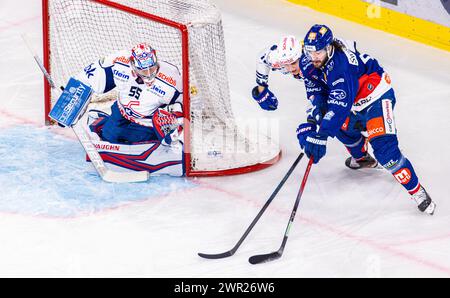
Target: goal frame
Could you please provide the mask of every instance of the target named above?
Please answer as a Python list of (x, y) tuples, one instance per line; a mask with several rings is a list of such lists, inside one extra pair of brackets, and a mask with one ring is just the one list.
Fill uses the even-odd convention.
[[(201, 171), (197, 170), (192, 170), (191, 165), (191, 151), (190, 128), (191, 119), (189, 77), (189, 48), (188, 27), (184, 24), (172, 21), (168, 19), (139, 10), (108, 0), (86, 0), (101, 4), (109, 7), (115, 9), (132, 14), (136, 16), (154, 21), (174, 28), (180, 31), (181, 35), (182, 60), (183, 88), (183, 108), (184, 124), (183, 128), (184, 138), (184, 147), (183, 154), (185, 173), (186, 176), (220, 176), (242, 174), (261, 170), (270, 166), (277, 162), (281, 157), (281, 150), (277, 156), (265, 162), (242, 167), (222, 170)], [(43, 46), (43, 64), (50, 74), (52, 73), (50, 59), (49, 11), (48, 9), (50, 0), (42, 0)], [(45, 118), (45, 124), (50, 126), (51, 120), (48, 115), (51, 108), (51, 89), (49, 84), (44, 77), (44, 94), (45, 102), (44, 106)]]

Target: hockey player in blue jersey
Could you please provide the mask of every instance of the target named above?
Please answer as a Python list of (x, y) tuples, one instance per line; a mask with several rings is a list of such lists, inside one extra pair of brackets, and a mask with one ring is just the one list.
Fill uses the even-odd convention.
[[(279, 104), (276, 96), (269, 90), (268, 75), (271, 70), (279, 70), (287, 74), (292, 74), (294, 78), (304, 80), (309, 102), (307, 121), (298, 126), (297, 135), (301, 147), (308, 157), (313, 156), (315, 164), (326, 154), (327, 139), (335, 137), (345, 145), (351, 156), (344, 162), (350, 169), (371, 168), (377, 167), (379, 161), (405, 188), (417, 204), (419, 210), (428, 214), (433, 214), (436, 206), (421, 184), (410, 162), (399, 150), (393, 113), (395, 98), (389, 77), (375, 59), (366, 54), (361, 54), (356, 50), (355, 45), (334, 38), (330, 29), (324, 25), (314, 25), (304, 38), (303, 55), (299, 53), (300, 43), (292, 36), (285, 37), (277, 44), (267, 49), (258, 59), (256, 77), (257, 85), (252, 91), (253, 97), (264, 110), (275, 110)], [(376, 160), (367, 151), (368, 141), (372, 146)]]
[[(304, 77), (315, 85), (315, 89), (307, 93), (308, 99), (313, 99), (315, 106), (323, 112), (316, 121), (308, 121), (300, 125), (298, 131), (299, 142), (308, 157), (313, 155), (315, 164), (326, 154), (327, 139), (335, 137), (345, 145), (351, 156), (345, 164), (354, 170), (363, 167), (373, 167), (377, 162), (367, 153), (367, 142), (369, 142), (379, 163), (392, 174), (395, 178), (409, 193), (416, 202), (419, 210), (429, 214), (433, 214), (436, 206), (421, 184), (410, 161), (402, 154), (399, 148), (393, 111), (396, 101), (390, 78), (376, 60), (368, 55), (357, 51), (354, 44), (350, 46), (333, 38), (332, 30), (324, 25), (314, 25), (305, 36), (304, 45), (305, 58), (300, 64)], [(366, 136), (360, 133), (366, 131)], [(315, 66), (311, 70), (310, 65)]]

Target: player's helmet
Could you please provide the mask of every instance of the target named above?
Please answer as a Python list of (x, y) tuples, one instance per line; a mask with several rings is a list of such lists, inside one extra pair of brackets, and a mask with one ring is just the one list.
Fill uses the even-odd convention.
[(143, 79), (145, 83), (150, 84), (154, 81), (155, 77), (156, 77), (159, 66), (157, 59), (156, 52), (151, 46), (146, 43), (139, 43), (132, 48), (131, 53), (130, 62), (131, 60), (131, 65), (136, 74)]
[(330, 28), (325, 25), (315, 24), (317, 25), (312, 26), (306, 35), (304, 39), (304, 47), (306, 52), (316, 52), (321, 50), (326, 49), (329, 57), (331, 53), (331, 48), (330, 46), (333, 40), (333, 34)]
[(281, 38), (277, 46), (277, 52), (276, 50), (275, 60), (282, 65), (292, 64), (300, 58), (302, 53), (302, 47), (300, 42), (294, 36), (290, 35), (289, 36), (285, 36)]
[(323, 49), (327, 46), (331, 44), (333, 40), (333, 35), (331, 29), (324, 25), (317, 24), (312, 26), (306, 35), (304, 41), (304, 46), (307, 51), (318, 51)]

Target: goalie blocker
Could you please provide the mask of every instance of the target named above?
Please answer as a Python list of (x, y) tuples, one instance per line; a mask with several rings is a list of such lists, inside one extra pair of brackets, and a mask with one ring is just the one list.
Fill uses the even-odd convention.
[(89, 103), (92, 92), (92, 88), (78, 80), (70, 78), (65, 88), (52, 109), (48, 116), (59, 124), (64, 127), (70, 127), (77, 123), (84, 113)]

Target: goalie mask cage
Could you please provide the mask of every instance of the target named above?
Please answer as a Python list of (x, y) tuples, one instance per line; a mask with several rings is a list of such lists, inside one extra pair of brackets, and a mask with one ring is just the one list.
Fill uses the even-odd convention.
[[(184, 163), (186, 176), (213, 176), (246, 173), (267, 167), (276, 162), (281, 154), (276, 140), (265, 132), (248, 134), (248, 128), (244, 130), (239, 128), (232, 112), (226, 67), (224, 38), (220, 13), (218, 9), (207, 0), (114, 0), (42, 0), (43, 10), (43, 35), (44, 65), (57, 83), (66, 82), (70, 77), (78, 73), (87, 65), (106, 55), (125, 49), (130, 49), (139, 42), (147, 42), (157, 51), (158, 59), (177, 65), (182, 75), (183, 83), (184, 135)], [(45, 80), (45, 121), (49, 124), (48, 114), (56, 97)]]

